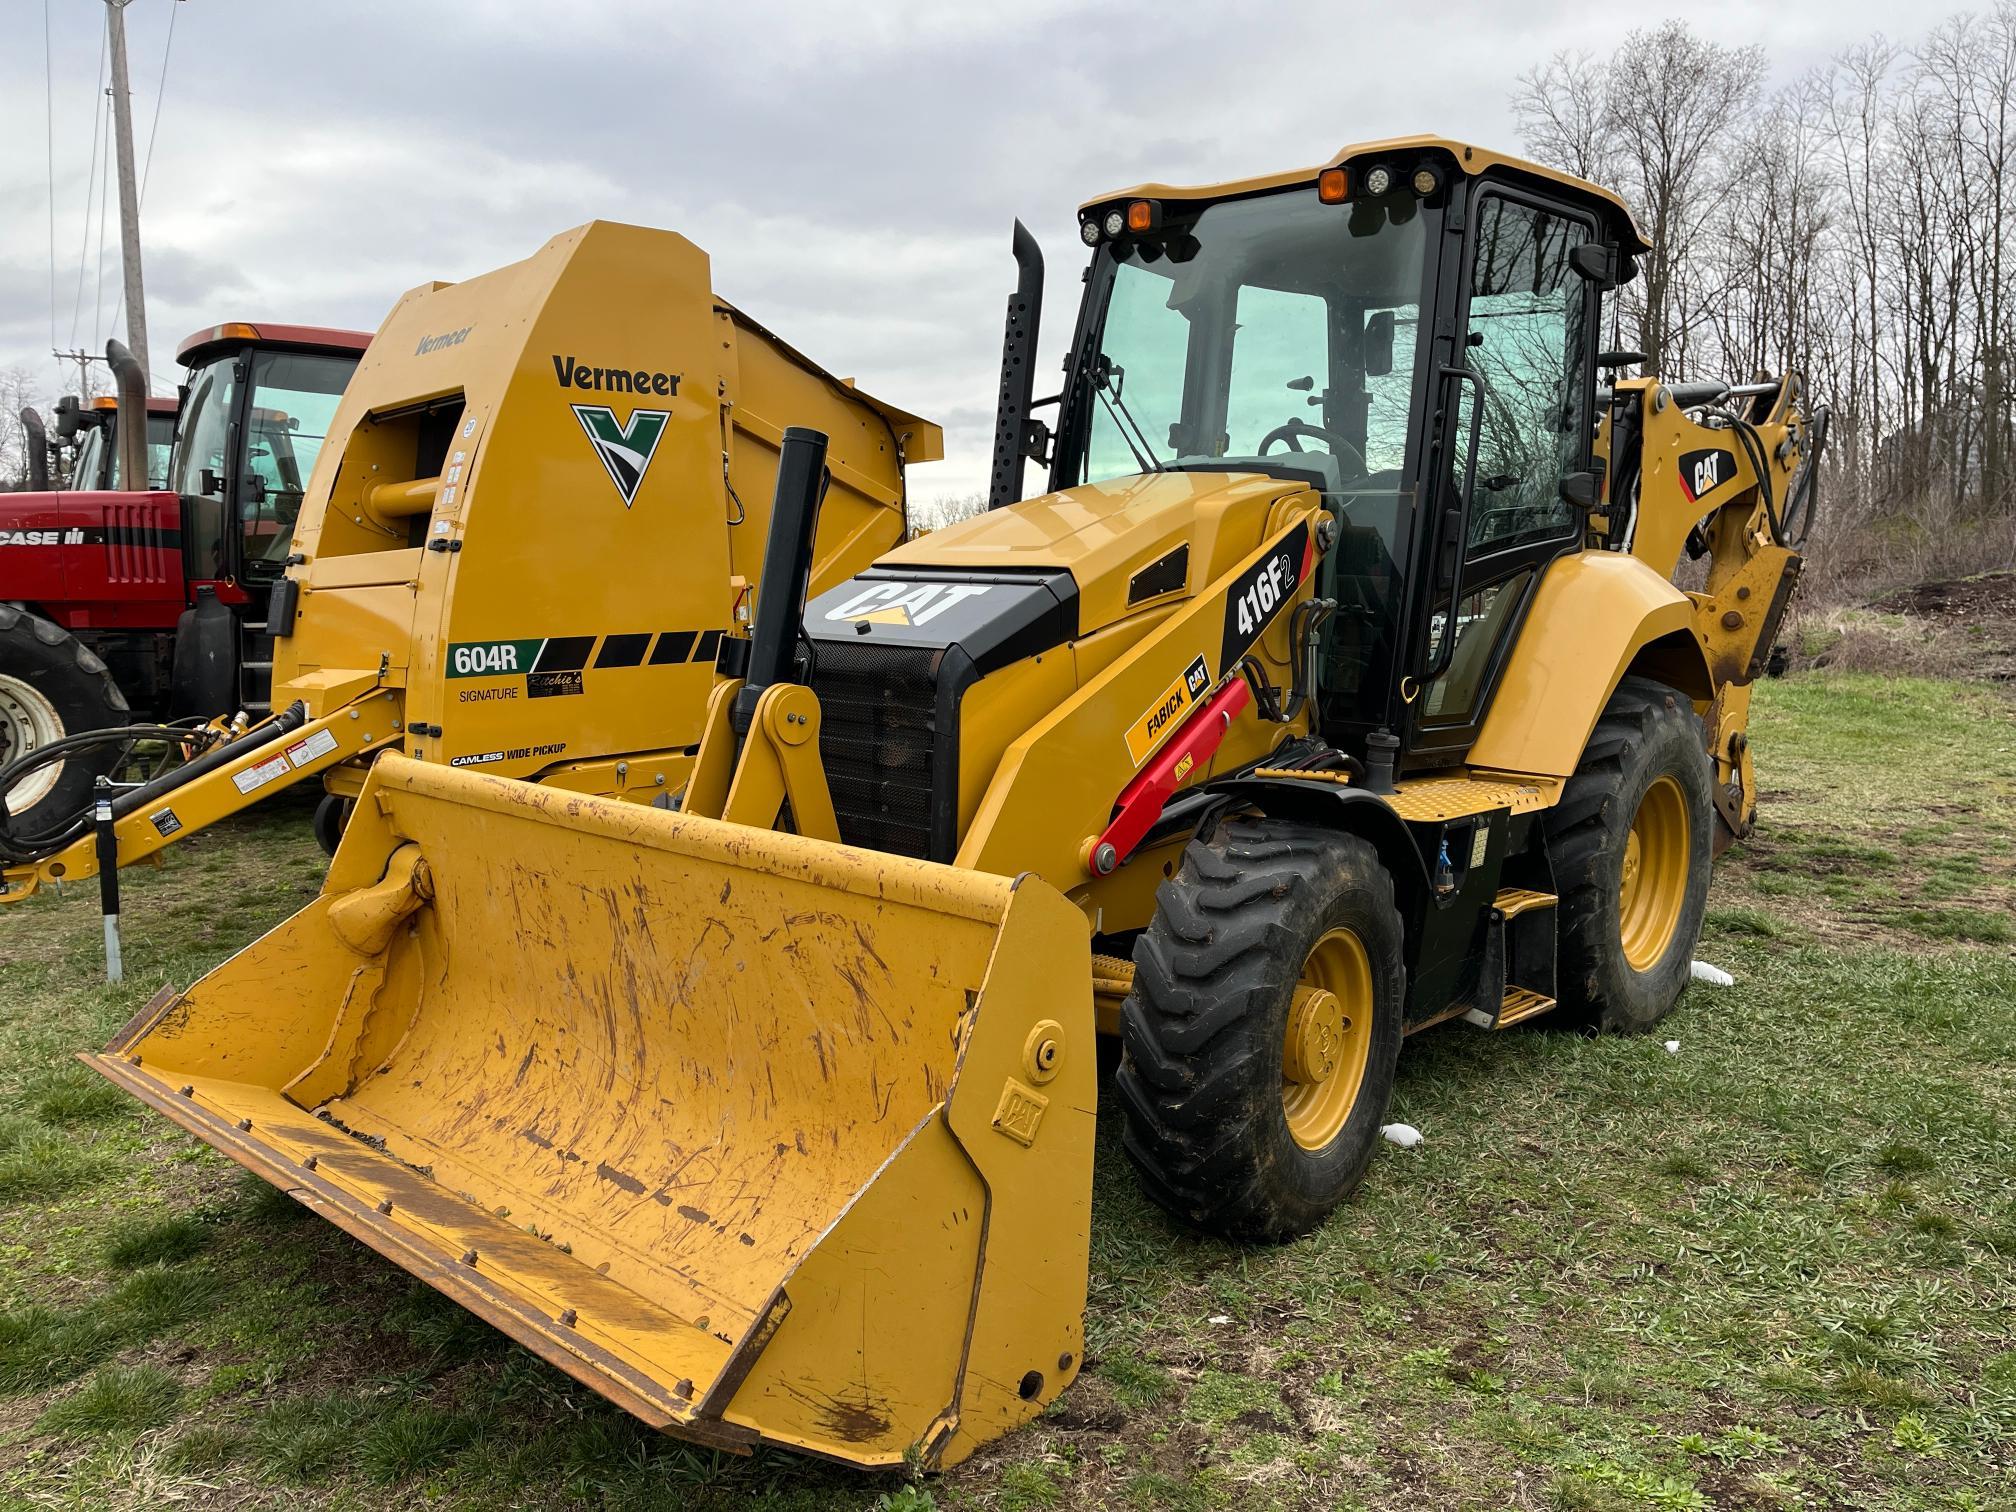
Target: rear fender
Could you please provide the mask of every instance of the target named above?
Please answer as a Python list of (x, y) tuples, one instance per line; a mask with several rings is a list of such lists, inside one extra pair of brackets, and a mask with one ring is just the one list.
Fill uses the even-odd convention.
[(1561, 558), (1550, 567), (1521, 626), (1481, 730), (1466, 759), (1473, 768), (1565, 778), (1573, 774), (1596, 721), (1621, 680), (1631, 673), (1659, 678), (1703, 703), (1712, 697), (1713, 679), (1694, 633), (1693, 600), (1635, 557), (1586, 551)]

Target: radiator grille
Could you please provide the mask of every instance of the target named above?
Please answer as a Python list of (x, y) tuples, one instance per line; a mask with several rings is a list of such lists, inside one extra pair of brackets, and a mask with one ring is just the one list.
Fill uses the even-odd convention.
[(933, 853), (933, 779), (937, 729), (936, 649), (821, 643), (812, 682), (822, 710), (821, 749), (841, 839), (845, 844), (924, 859), (937, 859)]

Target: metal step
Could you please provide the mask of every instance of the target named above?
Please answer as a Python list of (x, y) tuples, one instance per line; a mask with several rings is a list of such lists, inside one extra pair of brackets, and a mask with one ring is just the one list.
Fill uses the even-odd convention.
[(1493, 905), (1501, 915), (1508, 919), (1530, 910), (1555, 907), (1558, 903), (1558, 896), (1527, 889), (1509, 888), (1499, 890), (1494, 899)]
[[(1545, 919), (1531, 920), (1517, 927), (1525, 932), (1526, 950), (1514, 949), (1514, 921), (1558, 907), (1558, 896), (1532, 889), (1503, 887), (1494, 897), (1491, 913), (1490, 941), (1479, 998), (1487, 1002), (1500, 981), (1503, 985), (1495, 1013), (1475, 1006), (1463, 1014), (1464, 1021), (1485, 1030), (1502, 1030), (1555, 1009), (1558, 1000), (1543, 991), (1505, 979), (1516, 972), (1554, 989), (1552, 923)], [(1532, 931), (1537, 928), (1547, 942), (1543, 955), (1536, 961)]]
[(1558, 1005), (1556, 999), (1543, 996), (1524, 987), (1508, 987), (1494, 1028), (1503, 1029), (1552, 1010)]

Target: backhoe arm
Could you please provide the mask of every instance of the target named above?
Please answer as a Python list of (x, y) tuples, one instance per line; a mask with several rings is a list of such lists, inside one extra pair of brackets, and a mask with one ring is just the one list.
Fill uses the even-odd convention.
[(1637, 430), (1636, 457), (1615, 457), (1609, 477), (1615, 488), (1602, 522), (1612, 541), (1664, 575), (1675, 573), (1682, 553), (1709, 560), (1703, 587), (1691, 592), (1693, 628), (1708, 665), (1715, 696), (1701, 709), (1716, 764), (1715, 801), (1724, 826), (1717, 832), (1717, 849), (1748, 833), (1755, 820), (1756, 792), (1747, 734), (1750, 686), (1762, 672), (1801, 571), (1800, 546), (1811, 523), (1817, 468), (1826, 433), (1826, 410), (1808, 412), (1798, 376), (1726, 390), (1719, 385), (1665, 385), (1651, 378), (1619, 383), (1618, 400), (1632, 407), (1624, 431)]

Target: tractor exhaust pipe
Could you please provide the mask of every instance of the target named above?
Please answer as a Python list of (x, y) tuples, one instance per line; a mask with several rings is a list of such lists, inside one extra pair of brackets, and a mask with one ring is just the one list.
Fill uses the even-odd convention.
[(35, 492), (47, 492), (50, 488), (49, 451), (45, 425), (37, 410), (32, 407), (23, 407), (18, 415), (24, 431), (26, 444), (29, 488)]
[(125, 344), (115, 339), (107, 342), (106, 355), (118, 388), (118, 454), (121, 486), (128, 491), (144, 491), (147, 485), (147, 376)]
[(771, 685), (791, 680), (811, 567), (815, 527), (828, 480), (825, 463), (829, 438), (819, 430), (789, 426), (783, 435), (761, 584), (757, 599), (746, 678), (730, 713), (730, 724), (738, 737), (748, 733), (760, 695)]
[(999, 509), (1018, 502), (1022, 498), (1023, 464), (1028, 452), (1028, 425), (1032, 407), (1035, 352), (1040, 322), (1044, 268), (1039, 244), (1018, 218), (1014, 223), (1012, 245), (1018, 269), (1017, 287), (1008, 300), (1003, 345), (1000, 387), (988, 509)]

